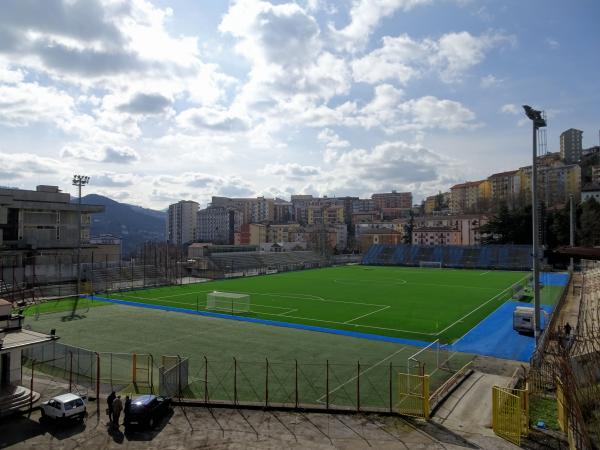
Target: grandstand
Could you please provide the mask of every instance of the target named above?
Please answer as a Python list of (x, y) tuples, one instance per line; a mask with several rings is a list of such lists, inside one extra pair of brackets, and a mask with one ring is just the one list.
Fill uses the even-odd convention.
[(531, 247), (527, 245), (502, 245), (480, 246), (438, 246), (416, 245), (391, 245), (377, 244), (371, 246), (363, 257), (362, 264), (369, 265), (387, 265), (420, 266), (424, 263), (440, 263), (440, 267), (455, 268), (470, 268), (516, 270), (528, 270), (531, 266)]
[(244, 251), (239, 252), (212, 253), (208, 257), (214, 266), (225, 274), (234, 274), (238, 273), (252, 271), (256, 274), (276, 271), (280, 272), (322, 267), (328, 266), (329, 264), (326, 258), (316, 253), (309, 251), (279, 252), (272, 252)]

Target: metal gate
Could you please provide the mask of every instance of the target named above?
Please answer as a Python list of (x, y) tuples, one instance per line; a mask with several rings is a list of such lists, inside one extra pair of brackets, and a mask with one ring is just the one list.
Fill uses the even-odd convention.
[(499, 436), (515, 444), (520, 446), (521, 437), (527, 435), (528, 430), (529, 412), (528, 390), (512, 389), (495, 386), (492, 389), (492, 426), (495, 433)]
[(398, 391), (397, 412), (402, 415), (424, 418), (428, 421), (430, 412), (429, 401), (429, 375), (415, 375), (403, 373), (398, 373)]
[(561, 381), (557, 377), (556, 382), (556, 387), (557, 409), (557, 416), (560, 429), (564, 432), (567, 432), (568, 428), (568, 414), (563, 386)]

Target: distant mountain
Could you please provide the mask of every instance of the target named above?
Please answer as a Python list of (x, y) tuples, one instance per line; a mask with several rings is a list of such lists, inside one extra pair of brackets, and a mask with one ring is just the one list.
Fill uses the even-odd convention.
[(107, 197), (95, 194), (90, 194), (82, 198), (82, 203), (88, 204), (101, 205), (105, 206), (105, 212), (92, 215), (91, 233), (93, 237), (102, 234), (111, 234), (122, 238), (123, 254), (128, 254), (145, 241), (164, 241), (165, 235), (166, 212), (158, 211), (124, 203), (120, 203)]

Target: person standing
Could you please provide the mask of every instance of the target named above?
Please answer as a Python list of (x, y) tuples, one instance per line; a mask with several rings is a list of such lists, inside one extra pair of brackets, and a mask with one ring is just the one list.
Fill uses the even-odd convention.
[(107, 398), (107, 413), (109, 418), (109, 422), (112, 422), (113, 418), (113, 403), (116, 397), (116, 395), (115, 391), (112, 391)]
[(124, 425), (127, 426), (128, 424), (128, 418), (132, 401), (130, 396), (127, 395), (125, 399), (124, 408)]
[(116, 426), (118, 429), (119, 425), (119, 421), (121, 413), (123, 409), (123, 405), (120, 396), (117, 396), (113, 402), (113, 422)]

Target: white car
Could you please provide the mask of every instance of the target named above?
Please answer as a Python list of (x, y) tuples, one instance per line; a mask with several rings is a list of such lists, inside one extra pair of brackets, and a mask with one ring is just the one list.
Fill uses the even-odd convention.
[(54, 419), (77, 419), (82, 420), (86, 414), (86, 408), (85, 399), (78, 395), (71, 393), (61, 395), (57, 396), (47, 401), (42, 403), (41, 410), (42, 417), (46, 417)]

